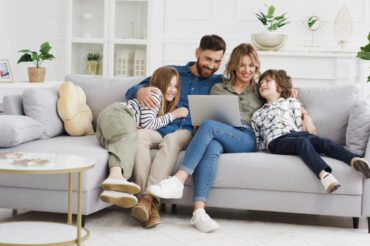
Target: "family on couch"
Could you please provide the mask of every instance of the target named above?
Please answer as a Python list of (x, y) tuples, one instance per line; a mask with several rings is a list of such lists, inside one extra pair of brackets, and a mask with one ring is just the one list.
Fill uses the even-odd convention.
[[(315, 174), (321, 179), (326, 190), (330, 193), (339, 187), (339, 183), (330, 173), (332, 169), (319, 157), (320, 153), (349, 163), (366, 178), (370, 177), (369, 163), (365, 160), (326, 139), (315, 136), (315, 126), (306, 111), (297, 100), (291, 98), (291, 81), (283, 71), (270, 70), (261, 76), (257, 84), (256, 79), (259, 75), (260, 62), (256, 50), (249, 44), (241, 44), (232, 50), (225, 72), (226, 78), (214, 74), (218, 69), (226, 49), (226, 45), (223, 39), (215, 34), (203, 36), (195, 53), (197, 61), (189, 63), (185, 66), (173, 66), (178, 73), (166, 78), (162, 88), (155, 84), (155, 76), (161, 68), (157, 70), (153, 75), (127, 91), (126, 97), (131, 100), (127, 103), (120, 103), (110, 106), (99, 115), (97, 132), (108, 132), (108, 139), (103, 135), (100, 144), (107, 149), (110, 155), (109, 159), (110, 175), (102, 184), (104, 191), (101, 196), (102, 200), (124, 207), (132, 207), (132, 214), (146, 229), (161, 223), (158, 208), (159, 198), (181, 198), (185, 181), (189, 176), (193, 175), (194, 191), (194, 210), (191, 224), (202, 232), (212, 232), (220, 226), (205, 211), (206, 201), (214, 180), (217, 169), (217, 160), (221, 153), (253, 152), (264, 144), (270, 152), (284, 154), (300, 155), (308, 166), (313, 168), (316, 164)], [(193, 127), (188, 112), (188, 95), (192, 94), (205, 95), (209, 94), (222, 95), (238, 95), (243, 127), (235, 127), (219, 122), (211, 120), (203, 122), (192, 138)], [(186, 153), (180, 168), (174, 176), (166, 179), (175, 165), (178, 153), (186, 148)], [(139, 123), (147, 121), (146, 112), (150, 112), (149, 120), (159, 122), (154, 128), (147, 128)], [(161, 106), (173, 102), (175, 97), (179, 97), (177, 108), (169, 107), (161, 111)], [(151, 162), (150, 149), (159, 146), (159, 150)], [(133, 194), (141, 191), (142, 195), (138, 202)], [(132, 169), (136, 184), (126, 180), (131, 177)], [(130, 119), (131, 128), (127, 130), (127, 123), (122, 120)], [(280, 147), (273, 144), (277, 141), (283, 142)], [(104, 116), (109, 110), (115, 114)], [(142, 129), (136, 131), (138, 124)], [(129, 149), (128, 160), (126, 154)]]

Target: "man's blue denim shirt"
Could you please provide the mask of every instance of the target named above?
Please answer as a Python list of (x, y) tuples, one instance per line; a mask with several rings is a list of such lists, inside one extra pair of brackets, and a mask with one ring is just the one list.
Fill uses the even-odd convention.
[[(213, 85), (220, 82), (224, 79), (222, 75), (212, 75), (206, 78), (197, 77), (190, 71), (189, 67), (196, 62), (190, 62), (184, 66), (172, 66), (179, 72), (181, 84), (181, 93), (179, 102), (177, 107), (185, 107), (189, 109), (188, 99), (188, 95), (208, 95)], [(164, 136), (177, 130), (182, 129), (186, 129), (192, 132), (193, 128), (191, 121), (190, 114), (185, 118), (177, 119), (165, 126), (157, 130)], [(126, 96), (127, 100), (135, 98), (137, 91), (141, 88), (149, 85), (150, 77), (148, 77), (137, 85), (132, 87), (127, 91)]]

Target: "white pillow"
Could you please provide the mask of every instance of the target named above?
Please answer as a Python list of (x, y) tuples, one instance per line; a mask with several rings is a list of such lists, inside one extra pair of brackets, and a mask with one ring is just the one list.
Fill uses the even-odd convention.
[(21, 115), (0, 115), (0, 131), (1, 135), (0, 140), (0, 148), (5, 148), (12, 147), (25, 142), (30, 141), (41, 138), (43, 129), (41, 123), (29, 117)]
[(54, 137), (60, 135), (64, 133), (63, 122), (59, 117), (57, 111), (57, 102), (59, 95), (58, 88), (54, 87), (48, 88), (29, 88), (23, 91), (23, 105), (24, 111), (26, 116), (30, 117), (38, 121), (42, 124), (43, 128), (43, 134), (42, 138), (49, 138)]
[(370, 99), (369, 97), (366, 99), (358, 100), (351, 109), (349, 119), (346, 135), (346, 145), (350, 150), (359, 155), (362, 156), (366, 153), (365, 152), (370, 134)]

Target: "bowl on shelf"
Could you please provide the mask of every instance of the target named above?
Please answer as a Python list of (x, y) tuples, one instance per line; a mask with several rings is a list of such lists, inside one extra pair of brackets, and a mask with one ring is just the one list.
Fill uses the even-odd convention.
[(263, 50), (267, 51), (268, 50), (277, 51), (281, 49), (285, 44), (287, 40), (287, 36), (288, 35), (269, 32), (266, 32), (262, 33), (255, 33), (251, 34), (251, 40), (255, 47), (259, 50)]

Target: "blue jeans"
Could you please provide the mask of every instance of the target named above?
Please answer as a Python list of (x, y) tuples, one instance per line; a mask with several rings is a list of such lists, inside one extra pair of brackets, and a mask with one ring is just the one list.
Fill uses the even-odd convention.
[(319, 179), (319, 173), (323, 170), (330, 172), (332, 171), (331, 167), (320, 157), (320, 154), (323, 154), (334, 159), (343, 161), (348, 164), (350, 164), (351, 159), (357, 156), (343, 147), (326, 138), (322, 138), (307, 132), (302, 131), (300, 132), (291, 132), (287, 134), (281, 136), (271, 141), (268, 146), (269, 151), (274, 154), (295, 155), (299, 155), (305, 163)]
[(249, 127), (235, 127), (219, 122), (213, 120), (209, 120), (202, 123), (189, 145), (188, 145), (184, 159), (180, 169), (193, 176), (194, 198), (195, 201), (206, 201), (210, 192), (215, 178), (217, 167), (217, 159), (221, 153), (229, 153), (252, 152), (256, 150), (256, 142), (253, 130)]

